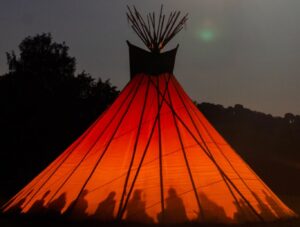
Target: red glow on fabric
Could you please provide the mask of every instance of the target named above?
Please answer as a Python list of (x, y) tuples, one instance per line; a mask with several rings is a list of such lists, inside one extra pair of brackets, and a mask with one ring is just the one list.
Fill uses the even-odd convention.
[(263, 182), (213, 127), (193, 103), (172, 74), (163, 74), (159, 76), (151, 76), (142, 74), (137, 76), (126, 86), (117, 99), (95, 122), (92, 126), (55, 160), (15, 196), (5, 207), (6, 212), (19, 205), (23, 213), (38, 212), (38, 203), (41, 209), (46, 210), (50, 207), (54, 207), (53, 202), (62, 200), (58, 209), (59, 214), (67, 212), (72, 208), (72, 213), (78, 218), (94, 217), (103, 220), (120, 219), (139, 222), (150, 223), (154, 222), (177, 223), (190, 221), (232, 223), (241, 223), (247, 221), (268, 221), (296, 216)]

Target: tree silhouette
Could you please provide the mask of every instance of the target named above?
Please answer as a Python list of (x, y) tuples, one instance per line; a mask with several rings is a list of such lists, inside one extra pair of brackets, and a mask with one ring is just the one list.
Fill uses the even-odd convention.
[(250, 110), (240, 105), (225, 108), (221, 105), (217, 105), (208, 103), (197, 104), (198, 107), (221, 134), (229, 143), (250, 165), (261, 178), (279, 195), (287, 195), (300, 196), (300, 183), (290, 179), (297, 179), (299, 174), (300, 152), (300, 145), (299, 141), (300, 135), (300, 116), (288, 113), (283, 117), (274, 117), (272, 115)]
[(112, 86), (109, 81), (96, 80), (89, 74), (84, 71), (76, 75), (76, 59), (69, 55), (69, 47), (64, 43), (56, 43), (50, 34), (37, 34), (39, 35), (26, 37), (19, 45), (19, 56), (13, 51), (7, 54), (8, 72), (0, 77), (0, 144), (1, 156), (0, 161), (1, 180), (0, 194), (9, 196), (17, 190), (47, 165), (94, 121), (107, 106), (111, 104), (118, 94), (116, 87)]
[(69, 48), (64, 42), (60, 44), (53, 41), (51, 34), (47, 34), (43, 34), (30, 37), (30, 36), (24, 39), (19, 46), (20, 54), (18, 58), (13, 51), (11, 53), (7, 53), (7, 60), (9, 68), (9, 73), (19, 73), (20, 76), (32, 76), (41, 78), (42, 77), (48, 78), (50, 80), (61, 80), (70, 77), (74, 77), (75, 67), (75, 58), (68, 55)]

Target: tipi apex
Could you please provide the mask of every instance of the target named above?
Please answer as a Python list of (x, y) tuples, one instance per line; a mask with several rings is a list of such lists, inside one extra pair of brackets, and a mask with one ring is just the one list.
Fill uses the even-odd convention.
[(128, 8), (128, 19), (133, 29), (151, 52), (129, 44), (131, 79), (114, 103), (68, 148), (42, 172), (8, 202), (3, 208), (4, 213), (12, 213), (67, 216), (75, 218), (90, 218), (106, 221), (122, 220), (131, 222), (156, 223), (210, 222), (237, 223), (273, 220), (291, 218), (296, 216), (264, 183), (219, 134), (192, 102), (173, 75), (174, 62), (177, 48), (161, 54), (162, 49), (183, 27), (187, 19), (187, 15), (180, 19), (180, 12), (172, 12), (167, 18), (161, 11), (157, 19), (153, 12), (144, 19), (137, 10)]

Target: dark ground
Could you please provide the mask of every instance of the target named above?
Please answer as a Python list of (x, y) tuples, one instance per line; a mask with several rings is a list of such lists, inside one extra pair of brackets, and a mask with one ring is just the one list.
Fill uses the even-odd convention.
[[(161, 225), (152, 225), (132, 223), (102, 223), (91, 221), (74, 221), (62, 219), (57, 219), (25, 217), (14, 217), (0, 216), (0, 226), (3, 227), (33, 227), (37, 226), (48, 227), (59, 227), (63, 226), (66, 227), (82, 227), (86, 226), (93, 227), (127, 227), (131, 226), (135, 227), (142, 226), (146, 227), (163, 226)], [(232, 225), (220, 224), (202, 224), (192, 223), (176, 225), (166, 225), (169, 227), (226, 227), (224, 226), (231, 227), (290, 227), (300, 227), (300, 219), (292, 219), (294, 220), (289, 220), (273, 222), (269, 223), (250, 223), (238, 225), (230, 224)]]

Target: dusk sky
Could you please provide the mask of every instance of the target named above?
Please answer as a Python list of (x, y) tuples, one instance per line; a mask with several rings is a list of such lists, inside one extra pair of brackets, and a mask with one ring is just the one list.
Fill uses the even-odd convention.
[(191, 0), (183, 1), (175, 0), (161, 1), (153, 0), (149, 1), (99, 0), (0, 0), (0, 76), (7, 71), (5, 52), (16, 50), (19, 43), (27, 36), (33, 36), (39, 33), (51, 33), (55, 41), (60, 42), (65, 41), (70, 48), (70, 55), (77, 58), (77, 72), (85, 70), (95, 77), (109, 80), (121, 90), (129, 79), (129, 70), (128, 49), (125, 41), (129, 39), (132, 43), (143, 46), (128, 24), (126, 18), (126, 4), (135, 5), (141, 12), (158, 11), (163, 2), (166, 11), (171, 10), (180, 10), (184, 13), (189, 13), (189, 18), (186, 30), (177, 35), (173, 41), (167, 45), (166, 49), (174, 48), (177, 43), (180, 43), (175, 69), (175, 75), (191, 98), (199, 102), (210, 102), (227, 106), (237, 104), (241, 104), (251, 109), (282, 116), (286, 112), (300, 114), (300, 0)]

